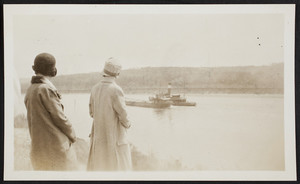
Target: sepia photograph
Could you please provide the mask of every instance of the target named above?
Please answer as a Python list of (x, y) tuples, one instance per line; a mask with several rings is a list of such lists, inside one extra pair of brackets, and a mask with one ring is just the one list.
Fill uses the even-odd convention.
[(295, 121), (294, 64), (295, 4), (245, 5), (40, 5), (4, 5), (5, 123), (4, 180), (216, 180), (296, 180)]

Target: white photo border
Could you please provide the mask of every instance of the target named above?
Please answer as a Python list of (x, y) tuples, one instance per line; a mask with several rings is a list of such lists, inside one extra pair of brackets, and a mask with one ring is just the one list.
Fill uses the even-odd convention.
[[(295, 114), (295, 90), (294, 86), (295, 82), (294, 76), (295, 32), (295, 5), (291, 4), (255, 5), (249, 5), (3, 5), (4, 15), (4, 69), (5, 73), (4, 84), (5, 89), (4, 94), (5, 100), (4, 113), (5, 117), (4, 121), (5, 125), (4, 133), (4, 180), (180, 180), (201, 181), (205, 180), (224, 181), (249, 181), (253, 180), (258, 181), (293, 181), (297, 179), (296, 169)], [(285, 157), (285, 171), (184, 171), (172, 172), (168, 171), (160, 172), (84, 172), (86, 171), (62, 172), (30, 171), (14, 171), (14, 161), (13, 110), (13, 59), (13, 27), (13, 17), (16, 15), (51, 15), (55, 14), (64, 15), (107, 14), (123, 14), (121, 13), (132, 14), (154, 14), (158, 13), (171, 14), (185, 14), (183, 13), (195, 14), (283, 14), (285, 18), (284, 37), (284, 119)]]

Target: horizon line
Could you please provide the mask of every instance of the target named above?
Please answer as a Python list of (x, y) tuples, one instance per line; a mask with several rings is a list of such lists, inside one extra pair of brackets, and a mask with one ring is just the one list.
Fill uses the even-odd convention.
[[(196, 66), (198, 67), (192, 66), (147, 66), (132, 68), (127, 68), (122, 70), (122, 71), (131, 70), (135, 70), (149, 68), (229, 68), (246, 67), (263, 67), (270, 66), (278, 64), (284, 64), (284, 62), (276, 62), (266, 65), (244, 65), (226, 66)], [(100, 75), (101, 71), (92, 71), (90, 72), (81, 73), (77, 73), (61, 74), (56, 76), (56, 77), (63, 76), (75, 75), (82, 74), (99, 73)], [(18, 79), (27, 79), (31, 77), (27, 76), (29, 77), (21, 77)]]

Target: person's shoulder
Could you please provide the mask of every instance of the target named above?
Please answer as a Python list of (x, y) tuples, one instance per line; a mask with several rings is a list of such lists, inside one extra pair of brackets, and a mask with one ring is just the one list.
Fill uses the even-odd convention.
[(121, 94), (119, 93), (123, 94), (123, 90), (117, 83), (113, 83), (114, 89), (118, 95), (119, 94)]
[(54, 91), (56, 90), (52, 88), (49, 84), (45, 83), (40, 83), (37, 87), (38, 90), (43, 91), (47, 90), (48, 91)]
[(41, 83), (39, 84), (38, 84), (37, 88), (36, 86), (37, 93), (43, 96), (58, 97), (58, 95), (56, 91), (56, 89), (55, 89), (48, 84), (46, 83)]
[(101, 83), (102, 85), (101, 81), (97, 83), (91, 88), (94, 89), (92, 88), (96, 88), (100, 87)]
[(101, 84), (101, 82), (98, 82), (98, 83), (94, 85), (91, 89), (91, 92), (99, 88)]

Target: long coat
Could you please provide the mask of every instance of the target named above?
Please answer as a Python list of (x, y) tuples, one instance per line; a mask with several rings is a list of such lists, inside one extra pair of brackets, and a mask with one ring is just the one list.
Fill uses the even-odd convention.
[(93, 117), (93, 125), (91, 135), (90, 151), (89, 156), (87, 170), (95, 171), (96, 170), (108, 171), (119, 170), (131, 170), (132, 166), (130, 147), (127, 138), (127, 130), (125, 130), (131, 126), (127, 116), (124, 94), (121, 88), (114, 82), (114, 78), (110, 77), (104, 77), (101, 82), (96, 85), (92, 88), (89, 107), (91, 117)]
[(28, 125), (31, 139), (31, 153), (30, 153), (32, 165), (35, 170), (72, 170), (76, 169), (77, 162), (75, 150), (73, 148), (72, 144), (77, 139), (73, 128), (71, 124), (68, 120), (63, 111), (63, 105), (61, 104), (60, 97), (56, 89), (49, 80), (42, 76), (32, 76), (31, 86), (28, 89), (24, 100), (27, 110)]

